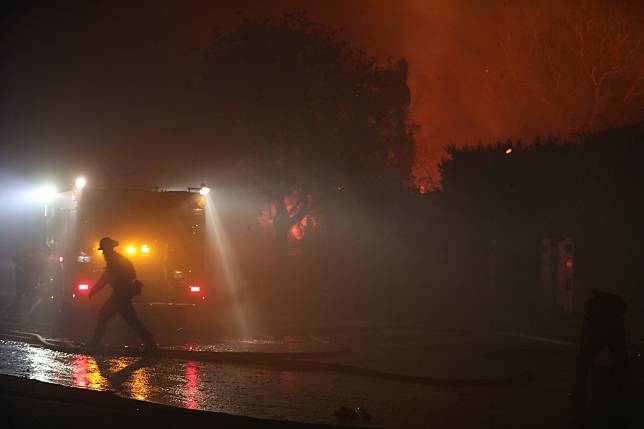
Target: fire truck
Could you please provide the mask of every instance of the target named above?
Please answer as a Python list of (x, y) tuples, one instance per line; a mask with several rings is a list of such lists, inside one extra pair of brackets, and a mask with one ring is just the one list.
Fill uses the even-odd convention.
[(209, 189), (205, 186), (172, 191), (153, 188), (130, 187), (110, 185), (89, 187), (83, 179), (70, 191), (56, 194), (50, 206), (45, 206), (45, 242), (52, 251), (56, 265), (54, 280), (57, 297), (65, 310), (92, 305), (88, 298), (89, 292), (104, 270), (105, 262), (98, 244), (101, 237), (108, 236), (120, 242), (117, 250), (132, 261), (136, 270), (136, 275), (144, 284), (141, 295), (136, 298), (135, 302), (153, 305), (196, 306), (204, 303), (209, 299), (211, 290), (207, 280), (209, 267), (206, 263), (205, 229), (205, 208)]

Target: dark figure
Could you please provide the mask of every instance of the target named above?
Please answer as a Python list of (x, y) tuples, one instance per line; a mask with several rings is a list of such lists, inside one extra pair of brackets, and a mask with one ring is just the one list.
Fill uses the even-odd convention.
[(135, 270), (132, 264), (127, 258), (116, 252), (114, 248), (118, 246), (118, 242), (108, 237), (104, 237), (100, 242), (99, 248), (103, 253), (107, 265), (105, 271), (90, 292), (90, 298), (97, 293), (109, 283), (113, 289), (113, 293), (103, 305), (100, 311), (95, 331), (87, 346), (93, 347), (98, 346), (105, 332), (108, 323), (112, 316), (118, 312), (125, 321), (139, 336), (144, 342), (146, 352), (156, 352), (157, 348), (153, 336), (144, 326), (134, 311), (132, 300), (140, 291), (137, 287), (135, 279)]
[[(619, 409), (616, 417), (625, 418), (628, 398), (628, 379), (629, 375), (628, 360), (624, 324), (624, 316), (626, 309), (626, 304), (618, 295), (592, 290), (593, 296), (585, 303), (585, 315), (581, 334), (579, 350), (577, 361), (575, 391), (575, 412), (580, 419), (585, 414), (588, 377), (593, 361), (605, 347), (609, 350), (615, 365), (614, 369), (616, 393), (615, 400)], [(594, 371), (599, 377), (601, 371)], [(601, 392), (595, 392), (594, 395), (601, 395)]]
[(45, 258), (43, 253), (35, 249), (31, 249), (15, 255), (12, 259), (15, 265), (15, 292), (12, 305), (13, 311), (17, 314), (22, 314), (22, 306), (29, 307), (34, 299), (36, 294), (36, 290), (45, 264)]

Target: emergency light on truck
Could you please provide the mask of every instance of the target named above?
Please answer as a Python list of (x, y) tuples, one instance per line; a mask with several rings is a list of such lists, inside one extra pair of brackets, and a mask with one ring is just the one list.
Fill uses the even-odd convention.
[(135, 244), (130, 244), (125, 247), (125, 251), (128, 255), (132, 256), (137, 255), (143, 255), (145, 256), (150, 255), (151, 251), (151, 247), (147, 244), (143, 244), (139, 246)]

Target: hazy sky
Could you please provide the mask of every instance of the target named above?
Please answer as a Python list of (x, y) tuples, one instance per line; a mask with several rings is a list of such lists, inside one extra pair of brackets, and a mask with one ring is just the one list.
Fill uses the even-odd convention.
[[(213, 27), (234, 28), (241, 16), (279, 15), (290, 11), (307, 11), (314, 20), (343, 29), (343, 37), (381, 59), (405, 57), (409, 64), (409, 81), (413, 96), (413, 118), (421, 125), (417, 173), (433, 172), (445, 145), (485, 142), (512, 137), (532, 138), (537, 135), (576, 132), (591, 124), (631, 121), (643, 113), (644, 100), (633, 82), (633, 70), (619, 63), (621, 58), (637, 67), (644, 58), (642, 51), (643, 1), (612, 1), (542, 2), (498, 0), (331, 0), (235, 1), (167, 1), (17, 2), (2, 7), (0, 155), (3, 164), (25, 169), (25, 174), (60, 177), (82, 169), (97, 175), (116, 168), (123, 174), (152, 169), (168, 155), (154, 150), (161, 145), (171, 151), (187, 151), (190, 143), (172, 114), (211, 40)], [(599, 70), (608, 73), (593, 111), (589, 114), (593, 76), (587, 75), (572, 53), (581, 45), (588, 62), (603, 54)], [(597, 52), (600, 41), (598, 34), (619, 52)], [(118, 165), (116, 155), (131, 160), (131, 165)], [(626, 42), (614, 42), (613, 34), (626, 34)], [(604, 111), (616, 112), (609, 119), (602, 116)], [(589, 27), (578, 30), (578, 22)]]

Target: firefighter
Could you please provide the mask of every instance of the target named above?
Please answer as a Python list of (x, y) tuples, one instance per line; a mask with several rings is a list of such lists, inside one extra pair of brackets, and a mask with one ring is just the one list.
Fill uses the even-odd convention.
[(40, 277), (42, 273), (45, 259), (43, 253), (36, 249), (29, 249), (15, 255), (12, 259), (15, 265), (15, 293), (12, 304), (13, 310), (16, 315), (22, 315), (22, 311), (23, 307), (29, 308), (34, 300)]
[(114, 291), (101, 308), (94, 333), (87, 347), (98, 347), (105, 332), (108, 322), (115, 313), (119, 313), (125, 321), (139, 336), (145, 344), (145, 352), (153, 353), (158, 350), (152, 334), (148, 331), (135, 313), (131, 300), (140, 293), (141, 283), (135, 279), (135, 270), (133, 264), (125, 257), (113, 249), (118, 246), (118, 242), (108, 237), (104, 237), (100, 241), (99, 249), (103, 252), (106, 263), (105, 270), (97, 282), (92, 288), (89, 295), (90, 299), (109, 283)]
[(626, 309), (626, 303), (617, 295), (593, 289), (593, 297), (588, 300), (585, 305), (585, 312), (580, 341), (576, 369), (576, 379), (574, 395), (576, 402), (576, 412), (578, 416), (582, 415), (585, 409), (587, 386), (589, 373), (595, 357), (606, 347), (610, 352), (614, 363), (616, 379), (616, 394), (614, 398), (620, 414), (625, 415), (628, 399), (628, 387), (629, 368), (624, 323), (624, 316)]

